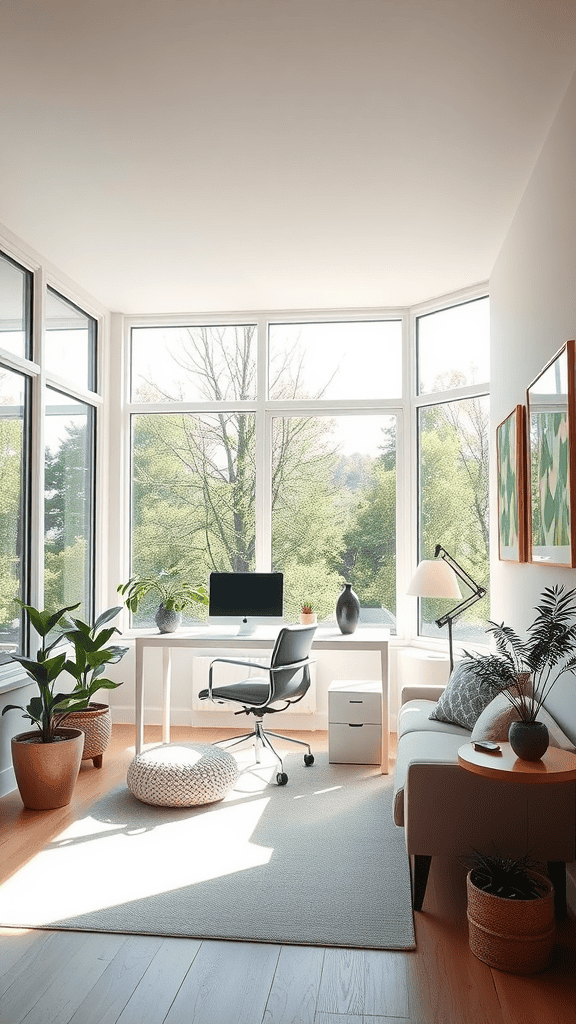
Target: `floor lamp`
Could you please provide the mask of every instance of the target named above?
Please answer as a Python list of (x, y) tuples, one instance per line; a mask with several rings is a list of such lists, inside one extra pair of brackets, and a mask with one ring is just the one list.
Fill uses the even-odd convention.
[[(453, 620), (486, 594), (485, 588), (479, 586), (443, 547), (436, 545), (434, 560), (423, 560), (419, 564), (407, 591), (409, 595), (432, 598), (457, 598), (462, 600), (449, 611), (435, 621), (439, 629), (448, 624), (450, 674), (454, 669), (452, 626)], [(458, 582), (458, 577), (473, 592), (463, 600)]]

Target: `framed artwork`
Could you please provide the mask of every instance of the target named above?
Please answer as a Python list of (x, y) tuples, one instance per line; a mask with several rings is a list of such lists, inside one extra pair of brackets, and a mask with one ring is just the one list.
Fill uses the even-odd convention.
[(515, 409), (496, 429), (498, 493), (499, 559), (524, 563), (527, 559), (528, 546), (527, 539), (526, 472), (526, 411), (524, 406), (518, 404)]
[(553, 566), (576, 567), (576, 516), (572, 509), (572, 496), (576, 494), (576, 449), (575, 340), (565, 344), (529, 386), (527, 390), (527, 447), (528, 453), (529, 561)]

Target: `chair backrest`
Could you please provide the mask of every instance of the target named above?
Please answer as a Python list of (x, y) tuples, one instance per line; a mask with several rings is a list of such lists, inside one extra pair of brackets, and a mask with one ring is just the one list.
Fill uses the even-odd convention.
[[(271, 658), (270, 664), (272, 669), (278, 669), (285, 665), (292, 665), (303, 660), (308, 657), (316, 628), (316, 626), (294, 626), (281, 628)], [(310, 677), (309, 664), (298, 668), (288, 668), (284, 671), (271, 671), (272, 695), (269, 703), (282, 699), (291, 700), (304, 695), (310, 686)]]

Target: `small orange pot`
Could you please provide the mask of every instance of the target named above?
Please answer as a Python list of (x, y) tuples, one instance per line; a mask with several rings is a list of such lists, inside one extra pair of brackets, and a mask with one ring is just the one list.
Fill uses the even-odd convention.
[(62, 807), (70, 803), (81, 763), (84, 743), (84, 733), (77, 729), (60, 728), (56, 731), (57, 741), (50, 743), (41, 743), (39, 731), (35, 731), (19, 734), (12, 738), (11, 745), (14, 770), (21, 797), (25, 807), (35, 810), (44, 810)]
[(317, 613), (310, 613), (300, 612), (300, 623), (303, 625), (313, 625), (317, 623)]

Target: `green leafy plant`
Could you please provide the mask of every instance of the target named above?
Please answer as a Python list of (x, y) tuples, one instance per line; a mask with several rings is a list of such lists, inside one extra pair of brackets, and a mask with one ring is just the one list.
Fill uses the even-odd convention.
[(56, 741), (56, 732), (71, 712), (83, 710), (88, 706), (89, 698), (85, 691), (80, 690), (70, 693), (55, 692), (55, 683), (66, 667), (66, 652), (51, 656), (54, 649), (64, 641), (64, 635), (60, 630), (54, 638), (48, 640), (49, 636), (67, 612), (75, 610), (79, 604), (63, 608), (53, 612), (46, 610), (41, 611), (19, 602), (27, 613), (30, 623), (42, 640), (35, 659), (13, 654), (11, 658), (22, 665), (28, 675), (36, 684), (40, 694), (33, 697), (27, 706), (7, 705), (2, 711), (2, 715), (11, 710), (21, 710), (25, 717), (38, 727), (42, 742), (48, 743)]
[(112, 635), (121, 631), (116, 627), (101, 628), (119, 614), (122, 606), (114, 606), (101, 613), (92, 626), (78, 618), (68, 617), (65, 621), (62, 636), (72, 643), (75, 657), (66, 659), (64, 668), (76, 681), (73, 693), (89, 701), (99, 689), (114, 689), (122, 684), (103, 677), (107, 665), (116, 664), (122, 659), (128, 650), (128, 646), (108, 645)]
[(498, 855), (485, 855), (475, 850), (474, 855), (471, 859), (471, 881), (478, 888), (488, 893), (505, 899), (526, 900), (537, 899), (546, 892), (545, 884), (533, 873), (537, 866), (527, 855), (522, 858), (515, 859)]
[(161, 572), (156, 576), (145, 576), (138, 574), (133, 575), (126, 583), (118, 585), (117, 592), (121, 594), (129, 610), (135, 613), (143, 599), (151, 592), (157, 592), (160, 600), (166, 610), (180, 612), (196, 603), (204, 605), (208, 604), (208, 594), (206, 588), (202, 585), (194, 585), (182, 575), (182, 571), (179, 567), (175, 566)]
[[(511, 627), (490, 621), (486, 632), (493, 634), (498, 654), (486, 657), (465, 652), (467, 657), (473, 661), (480, 679), (500, 681), (501, 689), (517, 711), (521, 721), (534, 722), (542, 705), (556, 681), (565, 672), (575, 674), (576, 668), (576, 589), (565, 591), (563, 584), (544, 589), (539, 603), (535, 608), (536, 616), (532, 624), (528, 627), (526, 639), (522, 639)], [(525, 672), (532, 675), (532, 687), (527, 690), (517, 687), (518, 677)]]

